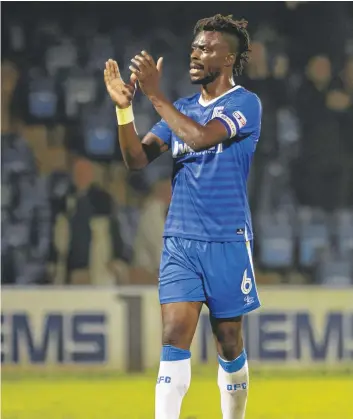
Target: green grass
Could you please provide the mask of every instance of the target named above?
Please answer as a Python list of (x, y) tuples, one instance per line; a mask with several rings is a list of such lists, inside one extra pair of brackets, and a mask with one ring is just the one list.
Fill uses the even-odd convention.
[[(4, 372), (2, 386), (2, 419), (154, 419), (154, 401), (155, 371), (150, 371), (145, 374), (134, 374), (128, 375), (87, 371), (75, 372), (57, 372), (49, 374), (44, 372), (26, 373)], [(304, 374), (290, 373), (288, 371), (274, 375), (253, 373), (251, 377), (248, 406), (246, 419), (347, 419), (353, 416), (353, 381), (348, 375), (342, 374), (338, 376), (308, 373)], [(221, 419), (218, 388), (216, 382), (216, 367), (194, 368), (191, 387), (184, 400), (181, 419)]]

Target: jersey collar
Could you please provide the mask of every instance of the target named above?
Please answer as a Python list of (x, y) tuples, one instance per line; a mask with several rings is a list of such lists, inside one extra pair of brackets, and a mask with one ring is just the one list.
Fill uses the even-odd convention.
[(243, 86), (237, 85), (235, 86), (221, 95), (209, 101), (204, 101), (200, 93), (199, 101), (198, 99), (198, 101), (201, 106), (206, 107), (214, 103), (220, 99), (221, 98), (238, 89), (242, 87)]

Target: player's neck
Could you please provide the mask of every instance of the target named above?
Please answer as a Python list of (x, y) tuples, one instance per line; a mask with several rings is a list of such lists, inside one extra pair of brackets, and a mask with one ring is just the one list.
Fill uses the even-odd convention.
[(201, 87), (201, 96), (204, 101), (210, 101), (222, 95), (235, 86), (234, 78), (230, 77), (232, 78), (219, 78), (214, 81), (213, 82), (208, 84)]

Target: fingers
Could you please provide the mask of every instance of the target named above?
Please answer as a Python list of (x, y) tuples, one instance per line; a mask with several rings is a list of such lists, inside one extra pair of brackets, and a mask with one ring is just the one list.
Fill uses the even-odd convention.
[(105, 77), (105, 81), (108, 82), (114, 79), (121, 79), (121, 76), (117, 62), (111, 59), (109, 59), (106, 63), (105, 68), (106, 66), (104, 73)]
[(111, 75), (111, 76), (113, 79), (116, 78), (115, 73), (115, 67), (113, 63), (113, 60), (109, 59), (108, 61), (109, 71)]
[(131, 72), (135, 75), (136, 79), (139, 79), (139, 75), (140, 77), (142, 73), (141, 72), (139, 69), (134, 67), (135, 66), (130, 65), (129, 68)]
[(142, 68), (146, 68), (146, 69), (150, 67), (150, 63), (143, 57), (140, 55), (136, 55), (131, 61), (141, 69)]
[(163, 62), (163, 57), (160, 57), (157, 62), (156, 66), (159, 74), (161, 74), (162, 70)]
[(135, 89), (137, 81), (137, 77), (136, 75), (132, 73), (130, 76), (130, 85)]
[(109, 83), (111, 79), (110, 69), (108, 61), (105, 63), (104, 76), (105, 83)]
[(109, 59), (111, 73), (112, 73), (113, 78), (120, 78), (121, 80), (121, 77), (119, 69), (117, 62), (111, 59)]
[(145, 76), (150, 73), (156, 70), (160, 71), (162, 63), (160, 59), (159, 67), (157, 68), (155, 63), (152, 57), (146, 51), (142, 51), (141, 54), (136, 55), (131, 61), (134, 64), (128, 67), (132, 71), (133, 80), (140, 80), (140, 78)]
[(131, 61), (133, 64), (134, 65), (129, 67), (129, 68), (134, 74), (139, 75), (139, 74), (148, 72), (151, 68), (151, 66), (149, 62), (143, 57), (140, 55), (136, 55)]
[(148, 62), (150, 66), (155, 66), (155, 63), (151, 55), (150, 55), (145, 51), (143, 50), (141, 53), (144, 59)]
[(141, 63), (135, 59), (132, 59), (131, 62), (135, 65), (131, 65), (129, 68), (129, 69), (133, 69), (132, 68), (136, 70), (140, 73), (147, 70), (147, 67), (142, 63)]

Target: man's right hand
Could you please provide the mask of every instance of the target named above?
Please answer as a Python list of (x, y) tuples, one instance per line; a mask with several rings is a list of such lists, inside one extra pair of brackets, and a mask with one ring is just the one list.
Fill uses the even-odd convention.
[(130, 106), (136, 90), (136, 83), (137, 77), (133, 74), (131, 75), (129, 84), (127, 84), (122, 80), (118, 65), (116, 61), (109, 59), (106, 63), (106, 67), (104, 71), (104, 79), (108, 93), (113, 101), (118, 107), (122, 109), (126, 108)]

